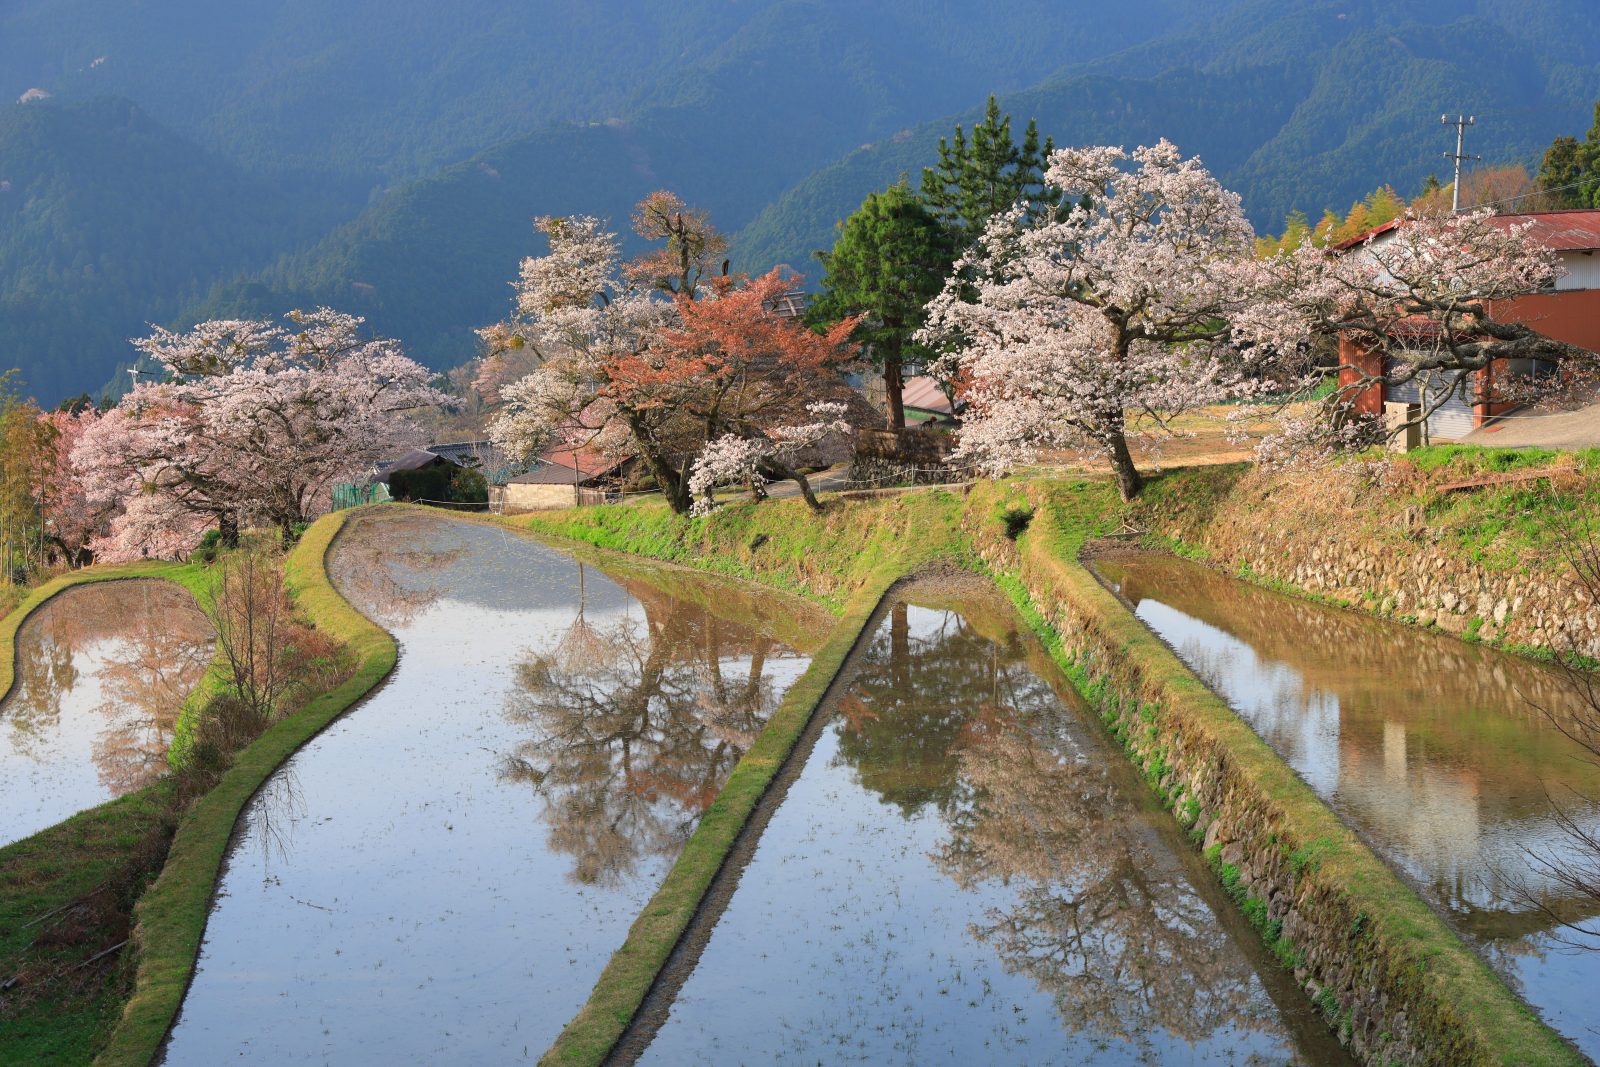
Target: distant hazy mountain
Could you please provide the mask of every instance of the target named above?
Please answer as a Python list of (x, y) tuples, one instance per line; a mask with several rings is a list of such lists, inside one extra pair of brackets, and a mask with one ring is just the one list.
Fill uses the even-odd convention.
[(10, 0), (0, 7), (0, 100), (14, 100), (33, 87), (64, 97), (115, 95), (132, 99), (165, 124), (251, 166), (300, 166), (313, 159), (350, 174), (402, 177), (458, 160), (501, 140), (560, 122), (601, 122), (626, 117), (653, 103), (684, 102), (703, 90), (702, 65), (752, 79), (745, 89), (759, 94), (764, 70), (728, 65), (753, 39), (789, 37), (803, 50), (825, 33), (839, 37), (833, 79), (860, 88), (851, 114), (822, 117), (857, 122), (891, 113), (926, 118), (922, 97), (943, 98), (942, 110), (975, 93), (1021, 87), (1068, 63), (1094, 58), (1147, 39), (1177, 21), (1225, 8), (1228, 0), (1135, 0), (1114, 6), (1081, 0), (1005, 0), (977, 5), (966, 0), (546, 0), (520, 4), (509, 0), (147, 0)]
[[(376, 327), (405, 339), (436, 364), (458, 359), (472, 342), (468, 327), (500, 315), (517, 258), (531, 249), (534, 214), (584, 210), (624, 219), (627, 205), (652, 188), (673, 185), (736, 229), (783, 189), (850, 147), (960, 106), (992, 89), (1020, 88), (1060, 68), (1125, 48), (1178, 23), (1224, 10), (1233, 0), (1132, 0), (1106, 15), (1089, 1), (1011, 0), (977, 6), (960, 0), (688, 0), (670, 5), (625, 0), (467, 1), (446, 5), (408, 0), (239, 0), (222, 6), (189, 0), (15, 0), (0, 7), (0, 93), (51, 99), (0, 108), (10, 131), (21, 122), (31, 140), (0, 143), (0, 171), (49, 173), (50, 209), (16, 195), (0, 211), (24, 210), (22, 230), (0, 235), (1, 360), (27, 365), (32, 386), (46, 399), (100, 385), (128, 351), (123, 339), (145, 322), (222, 309), (274, 312), (319, 299), (371, 313)], [(113, 122), (101, 137), (91, 130), (108, 105), (56, 106), (110, 93), (133, 100), (140, 132), (130, 143)], [(315, 235), (327, 235), (315, 253), (270, 264)], [(77, 267), (91, 253), (97, 260), (92, 277)], [(72, 162), (92, 144), (95, 165)]]
[[(1447, 176), (1454, 133), (1438, 122), (1442, 112), (1476, 114), (1469, 150), (1490, 162), (1535, 162), (1554, 136), (1583, 130), (1600, 88), (1600, 42), (1589, 3), (1445, 3), (1259, 0), (1003, 99), (1015, 116), (1034, 116), (1058, 144), (1147, 143), (1162, 135), (1201, 157), (1237, 192), (1258, 228), (1276, 230), (1290, 210), (1344, 209), (1384, 181), (1413, 194), (1429, 172)], [(806, 263), (814, 250), (831, 245), (834, 222), (854, 209), (868, 192), (906, 175), (914, 182), (955, 121), (971, 122), (975, 107), (852, 152), (788, 190), (741, 232), (733, 250), (742, 264)]]
[(127, 338), (145, 333), (145, 323), (170, 319), (205, 294), (220, 274), (268, 263), (285, 250), (310, 239), (361, 205), (357, 193), (320, 179), (260, 176), (240, 169), (170, 132), (127, 101), (106, 100), (59, 106), (50, 101), (0, 109), (0, 368), (20, 367), (29, 388), (46, 401), (101, 385), (117, 362), (130, 356)]

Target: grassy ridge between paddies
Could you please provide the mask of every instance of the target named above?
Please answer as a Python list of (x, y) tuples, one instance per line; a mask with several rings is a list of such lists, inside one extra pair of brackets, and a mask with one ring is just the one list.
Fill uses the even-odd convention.
[[(1577, 1065), (1585, 1060), (1535, 1015), (1476, 954), (1331, 811), (1302, 779), (1220, 698), (1213, 693), (1079, 562), (1085, 524), (1057, 494), (1050, 496), (1021, 540), (1019, 576), (1001, 581), (1076, 686), (1090, 699), (1163, 802), (1189, 828), (1223, 816), (1232, 817), (1245, 855), (1265, 870), (1292, 870), (1296, 904), (1315, 921), (1317, 945), (1297, 944), (1269, 919), (1266, 903), (1240, 883), (1238, 869), (1222, 861), (1220, 845), (1206, 851), (1212, 867), (1280, 959), (1322, 981), (1317, 1003), (1335, 1029), (1351, 1027), (1350, 987), (1373, 981), (1396, 1011), (1403, 1011), (1425, 1063)], [(1383, 1032), (1370, 1035), (1370, 1057), (1382, 1063)], [(1333, 989), (1337, 974), (1346, 966), (1345, 989)]]
[[(1262, 834), (1315, 874), (1317, 893), (1333, 898), (1339, 914), (1349, 913), (1350, 950), (1383, 949), (1377, 968), (1416, 1004), (1435, 1062), (1566, 1064), (1581, 1061), (1293, 774), (1292, 770), (1077, 561), (1084, 540), (1115, 527), (1127, 513), (1101, 483), (982, 483), (964, 496), (936, 490), (877, 500), (837, 500), (820, 515), (805, 511), (798, 501), (728, 506), (706, 519), (683, 519), (655, 507), (595, 508), (520, 516), (502, 521), (548, 534), (771, 584), (846, 611), (843, 623), (813, 664), (806, 691), (790, 695), (814, 705), (892, 580), (938, 557), (991, 574), (1012, 597), (1067, 674), (1106, 718), (1126, 750), (1170, 808), (1180, 795), (1162, 784), (1161, 756), (1131, 744), (1114, 710), (1131, 701), (1114, 686), (1119, 681), (1154, 687), (1171, 725), (1203, 735), (1247, 788), (1264, 798)], [(589, 1001), (544, 1060), (563, 1065), (603, 1063), (664, 963), (780, 761), (729, 779), (736, 791), (698, 833), (594, 989)], [(1087, 662), (1064, 641), (1062, 629), (1091, 627), (1120, 666)], [(1253, 922), (1261, 908), (1238, 883), (1238, 876), (1213, 856), (1213, 869)], [(796, 711), (769, 726), (774, 745), (792, 747), (807, 717)], [(1295, 964), (1294, 947), (1265, 921), (1255, 924), (1287, 965)], [(1319, 1001), (1337, 1030), (1342, 1008), (1325, 996)]]
[[(88, 967), (85, 962), (125, 937), (128, 909), (159, 866), (171, 832), (171, 784), (163, 781), (77, 814), (62, 823), (0, 849), (0, 983), (13, 976), (24, 979), (12, 995), (20, 1001), (0, 1019), (0, 1063), (86, 1062), (116, 1017), (127, 991), (127, 972), (116, 952)], [(23, 623), (53, 597), (73, 587), (109, 581), (165, 580), (182, 586), (203, 603), (210, 587), (211, 574), (197, 565), (142, 561), (136, 564), (92, 567), (63, 574), (29, 591), (0, 621), (0, 699), (8, 695), (15, 684), (16, 642)], [(53, 973), (42, 989), (28, 989), (25, 983)]]
[(338, 687), (314, 698), (296, 713), (278, 722), (239, 752), (217, 785), (194, 803), (179, 824), (162, 873), (136, 906), (134, 937), (136, 972), (133, 992), (109, 1041), (95, 1063), (123, 1067), (143, 1067), (155, 1057), (175, 1017), (192, 977), (215, 887), (232, 833), (243, 809), (271, 774), (291, 755), (385, 678), (396, 662), (397, 648), (391, 637), (348, 604), (333, 587), (326, 571), (326, 556), (351, 512), (338, 512), (319, 519), (306, 532), (286, 562), (286, 583), (300, 611), (320, 630), (348, 645), (355, 658), (355, 672)]

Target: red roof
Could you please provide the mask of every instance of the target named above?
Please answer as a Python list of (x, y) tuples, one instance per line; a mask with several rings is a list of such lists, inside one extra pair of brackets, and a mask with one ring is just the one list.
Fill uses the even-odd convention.
[[(1533, 223), (1529, 233), (1535, 240), (1554, 251), (1587, 251), (1600, 249), (1600, 209), (1573, 209), (1567, 210), (1496, 215), (1491, 222), (1504, 227)], [(1344, 251), (1398, 227), (1404, 219), (1397, 218), (1333, 246), (1332, 251)]]
[(1563, 211), (1535, 212), (1497, 216), (1493, 222), (1507, 226), (1514, 224), (1533, 224), (1528, 232), (1533, 239), (1554, 251), (1587, 251), (1600, 249), (1600, 209), (1578, 209)]
[(552, 447), (541, 453), (539, 457), (544, 462), (563, 467), (570, 472), (575, 468), (584, 480), (604, 474), (620, 465), (620, 460), (608, 457), (595, 449), (580, 447), (575, 451), (569, 447)]

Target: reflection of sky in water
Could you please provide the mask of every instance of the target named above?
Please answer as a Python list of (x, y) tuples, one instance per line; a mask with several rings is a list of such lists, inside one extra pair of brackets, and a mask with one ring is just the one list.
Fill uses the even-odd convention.
[[(675, 771), (725, 775), (738, 752), (707, 762), (717, 739), (642, 687), (638, 730), (611, 749), (549, 752), (536, 777), (568, 775), (593, 788), (595, 811), (565, 809), (569, 822), (551, 823), (559, 797), (503, 772), (506, 758), (540, 731), (508, 714), (508, 700), (518, 693), (518, 665), (569, 634), (578, 612), (577, 563), (532, 541), (489, 528), (427, 517), (365, 523), (340, 541), (335, 556), (348, 552), (364, 566), (384, 566), (385, 547), (452, 552), (434, 567), (417, 555), (391, 571), (402, 593), (435, 587), (408, 605), (395, 629), (403, 649), (395, 673), (375, 694), (296, 754), (249, 810), (210, 919), (196, 977), (174, 1032), (166, 1062), (533, 1062), (572, 1016), (695, 823), (666, 780)], [(763, 674), (778, 695), (799, 675), (807, 661), (735, 621), (718, 621), (667, 595), (654, 595), (648, 651), (659, 651), (675, 684), (686, 686), (700, 668), (685, 636), (717, 629), (725, 672), (749, 670), (754, 646), (768, 647)], [(599, 630), (630, 618), (645, 624), (646, 607), (593, 567), (584, 568), (585, 618)], [(576, 856), (596, 847), (619, 811), (624, 825), (662, 834), (644, 843), (606, 838), (601, 852), (609, 868), (586, 883), (575, 880)], [(342, 585), (386, 598), (398, 590), (344, 573)], [(620, 773), (624, 764), (655, 771), (653, 779)]]
[[(1363, 626), (1385, 626), (1391, 665), (1365, 660), (1338, 670), (1317, 657), (1337, 654), (1339, 644), (1303, 626), (1306, 616), (1335, 610), (1278, 597), (1184, 562), (1162, 559), (1105, 565), (1135, 600), (1137, 615), (1244, 718), (1335, 809), (1417, 882), (1556, 1026), (1592, 1055), (1600, 1051), (1592, 993), (1600, 979), (1600, 951), (1571, 948), (1549, 934), (1552, 921), (1526, 898), (1530, 892), (1544, 898), (1573, 920), (1592, 914), (1593, 907), (1567, 895), (1528, 854), (1570, 860), (1583, 855), (1550, 811), (1544, 775), (1584, 779), (1580, 753), (1527, 711), (1518, 690), (1531, 669), (1525, 664), (1472, 664), (1504, 687), (1496, 710), (1475, 689), (1473, 705), (1426, 706), (1417, 699), (1423, 685), (1410, 645), (1426, 637), (1394, 625), (1359, 619)], [(1576, 816), (1589, 833), (1600, 833), (1600, 809), (1579, 799), (1562, 783), (1553, 790), (1565, 805), (1577, 801)], [(1296, 662), (1262, 655), (1251, 640), (1270, 634), (1274, 650), (1290, 650)], [(1273, 630), (1261, 619), (1280, 603), (1281, 625)], [(1173, 599), (1208, 615), (1206, 622), (1166, 602)], [(1385, 700), (1383, 670), (1393, 670), (1396, 684)], [(1494, 740), (1473, 738), (1474, 729), (1495, 729)], [(1443, 678), (1438, 688), (1454, 701), (1458, 692)], [(1600, 935), (1600, 920), (1587, 918), (1582, 928)], [(1472, 650), (1475, 656), (1506, 658), (1490, 650)], [(1233, 612), (1247, 641), (1232, 633)]]
[(151, 783), (163, 773), (174, 717), (210, 659), (212, 639), (206, 622), (184, 589), (151, 579), (88, 584), (63, 591), (23, 623), (16, 644), (16, 687), (0, 707), (0, 844), (22, 839), (86, 809)]
[[(1304, 1063), (1262, 982), (1221, 928), (1169, 844), (1126, 790), (1142, 788), (1091, 728), (1027, 667), (1013, 629), (1008, 649), (972, 632), (957, 613), (912, 607), (906, 611), (896, 653), (895, 619), (886, 619), (859, 664), (850, 689), (769, 824), (708, 944), (643, 1058), (645, 1063)], [(954, 707), (959, 713), (949, 744), (926, 743)], [(1343, 1062), (1337, 1050), (1318, 1048), (1310, 1062)]]

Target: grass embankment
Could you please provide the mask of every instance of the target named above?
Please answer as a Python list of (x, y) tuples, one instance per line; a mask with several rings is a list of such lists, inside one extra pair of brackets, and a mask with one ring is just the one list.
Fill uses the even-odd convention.
[(663, 507), (600, 508), (556, 514), (519, 516), (501, 521), (533, 532), (760, 582), (826, 605), (840, 620), (733, 771), (662, 883), (603, 972), (588, 1000), (540, 1062), (565, 1065), (602, 1063), (627, 1028), (690, 923), (747, 823), (785, 764), (890, 587), (909, 570), (940, 560), (970, 563), (959, 530), (959, 496), (939, 490), (912, 496), (862, 501), (815, 516), (798, 500), (770, 501), (757, 507), (726, 508), (705, 519), (682, 520)]
[[(1129, 509), (1130, 519), (1182, 554), (1207, 555), (1203, 542), (1236, 531), (1241, 538), (1268, 529), (1310, 541), (1336, 534), (1351, 536), (1377, 548), (1414, 552), (1419, 542), (1501, 573), (1555, 577), (1563, 566), (1560, 541), (1565, 522), (1600, 512), (1600, 449), (1571, 452), (1442, 445), (1399, 456), (1372, 455), (1321, 470), (1270, 472), (1245, 464), (1176, 469), (1151, 476), (1144, 494)], [(1494, 484), (1495, 476), (1553, 470), (1556, 477)], [(1446, 487), (1467, 482), (1488, 483), (1463, 491), (1446, 491)]]
[[(11, 1063), (86, 1063), (114, 1021), (129, 988), (130, 970), (118, 946), (128, 938), (133, 904), (162, 864), (173, 831), (173, 785), (163, 781), (75, 816), (58, 825), (0, 849), (0, 984), (15, 979), (0, 1017), (0, 1061)], [(203, 601), (211, 579), (202, 567), (165, 562), (88, 568), (57, 577), (28, 592), (0, 622), (0, 698), (10, 693), (15, 681), (16, 639), (25, 619), (56, 595), (75, 586), (115, 580), (155, 579), (175, 582)]]
[[(1430, 1062), (1458, 1064), (1578, 1064), (1584, 1059), (1551, 1030), (1352, 832), (1248, 725), (1194, 675), (1078, 561), (1084, 530), (1081, 517), (1062, 510), (1058, 498), (1022, 536), (1023, 578), (1001, 581), (1069, 677), (1092, 703), (1166, 806), (1187, 826), (1228, 812), (1206, 810), (1193, 777), (1203, 765), (1215, 807), (1231, 810), (1248, 858), (1261, 871), (1291, 871), (1298, 907), (1319, 920), (1315, 936), (1297, 942), (1269, 917), (1268, 904), (1240, 881), (1240, 869), (1223, 861), (1220, 845), (1206, 851), (1212, 868), (1281, 961), (1290, 968), (1310, 968), (1326, 991), (1315, 999), (1333, 1027), (1349, 1029), (1353, 1015), (1334, 974), (1359, 987), (1364, 983), (1397, 1002)], [(1077, 633), (1066, 638), (1038, 609), (1040, 596), (1063, 603)], [(1387, 1035), (1373, 1032), (1365, 1040), (1380, 1047)]]
[[(1077, 557), (1084, 540), (1131, 517), (1101, 483), (1079, 482), (1028, 486), (982, 484), (964, 497), (937, 490), (893, 498), (837, 502), (819, 516), (788, 502), (726, 507), (705, 520), (680, 519), (660, 508), (588, 509), (504, 520), (528, 529), (770, 584), (843, 610), (843, 621), (726, 789), (577, 1016), (545, 1059), (563, 1065), (600, 1063), (622, 1034), (690, 920), (732, 845), (893, 579), (939, 558), (992, 574), (1008, 592), (1068, 675), (1101, 712), (1154, 789), (1186, 826), (1200, 816), (1198, 801), (1175, 787), (1161, 744), (1145, 745), (1166, 730), (1187, 732), (1212, 760), (1230, 798), (1246, 795), (1244, 824), (1258, 827), (1252, 849), (1275, 850), (1305, 881), (1306, 907), (1317, 916), (1344, 916), (1348, 957), (1317, 950), (1309, 960), (1215, 848), (1208, 856), (1220, 880), (1285, 965), (1316, 975), (1354, 968), (1408, 1004), (1411, 1031), (1438, 1062), (1573, 1063), (1579, 1060), (1316, 796), (1266, 744), (1093, 578)], [(1073, 651), (1051, 620), (1075, 615), (1093, 632), (1101, 660)], [(1350, 1027), (1353, 1015), (1329, 980), (1319, 1001), (1333, 1027)], [(1134, 739), (1123, 714), (1134, 705), (1145, 724)], [(1235, 473), (1202, 472), (1225, 492)], [(1387, 1033), (1366, 1035), (1369, 1049), (1390, 1041)]]
[(352, 608), (332, 586), (325, 569), (325, 556), (350, 513), (340, 512), (322, 518), (308, 529), (286, 563), (286, 581), (299, 610), (322, 631), (344, 643), (355, 654), (355, 672), (337, 688), (315, 697), (293, 714), (276, 723), (238, 753), (218, 784), (194, 803), (177, 828), (164, 868), (135, 908), (136, 975), (133, 992), (106, 1047), (95, 1061), (100, 1064), (145, 1067), (157, 1052), (179, 1008), (193, 972), (218, 874), (234, 827), (244, 807), (273, 772), (300, 747), (380, 682), (394, 666), (397, 648), (389, 635)]

